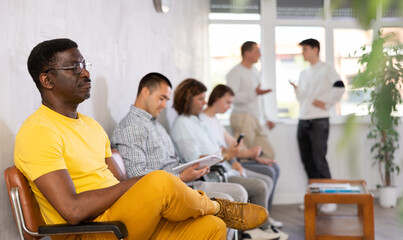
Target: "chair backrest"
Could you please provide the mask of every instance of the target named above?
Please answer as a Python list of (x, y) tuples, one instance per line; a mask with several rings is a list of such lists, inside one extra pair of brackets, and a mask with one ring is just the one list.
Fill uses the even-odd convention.
[(118, 151), (117, 149), (112, 149), (112, 155), (115, 161), (119, 167), (124, 176), (127, 177), (126, 171), (125, 168), (122, 157)]
[[(36, 200), (27, 180), (21, 172), (14, 166), (5, 169), (5, 180), (11, 204), (14, 211), (14, 216), (20, 235), (24, 234), (25, 239), (39, 239), (43, 238), (39, 236), (37, 237), (32, 236), (22, 230), (21, 224), (19, 224), (20, 221), (24, 221), (26, 226), (29, 230), (33, 232), (37, 232), (38, 226), (44, 225), (45, 223), (42, 217), (39, 206)], [(14, 189), (18, 188), (18, 192), (20, 200), (23, 216), (19, 217), (15, 210), (17, 207), (13, 202), (11, 194), (12, 189), (16, 190)]]

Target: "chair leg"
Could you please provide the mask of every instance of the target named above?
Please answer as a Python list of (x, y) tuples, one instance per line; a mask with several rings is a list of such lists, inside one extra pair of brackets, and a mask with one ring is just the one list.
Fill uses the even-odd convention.
[(18, 188), (13, 188), (12, 190), (11, 188), (10, 194), (12, 201), (12, 208), (14, 212), (16, 218), (18, 231), (19, 235), (21, 240), (24, 240), (24, 235), (23, 231), (22, 224), (23, 219), (20, 212), (18, 211), (17, 207), (19, 203), (18, 194)]

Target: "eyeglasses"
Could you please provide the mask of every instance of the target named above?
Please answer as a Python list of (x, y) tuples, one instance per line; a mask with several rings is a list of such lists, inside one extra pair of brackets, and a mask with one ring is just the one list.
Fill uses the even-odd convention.
[(69, 67), (51, 68), (44, 71), (43, 73), (48, 73), (49, 71), (56, 70), (73, 70), (74, 74), (81, 74), (84, 68), (88, 71), (90, 71), (92, 66), (92, 63), (80, 62), (78, 63), (74, 63), (74, 65)]

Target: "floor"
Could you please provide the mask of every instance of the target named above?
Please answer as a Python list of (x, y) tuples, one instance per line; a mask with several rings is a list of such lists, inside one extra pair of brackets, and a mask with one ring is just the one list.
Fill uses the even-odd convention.
[[(403, 240), (403, 222), (399, 222), (398, 215), (398, 210), (395, 208), (381, 208), (376, 200), (374, 206), (375, 230), (375, 240)], [(273, 206), (270, 214), (275, 219), (284, 223), (284, 226), (281, 230), (289, 234), (289, 240), (304, 240), (304, 212), (298, 209), (299, 204), (294, 205), (277, 205)], [(356, 205), (348, 205), (339, 205), (335, 214), (340, 213), (356, 213)]]
[[(403, 222), (398, 222), (398, 212), (396, 208), (381, 208), (375, 200), (374, 210), (375, 222), (375, 240), (403, 240)], [(270, 214), (275, 219), (283, 222), (284, 226), (281, 230), (289, 234), (289, 240), (304, 240), (304, 212), (298, 209), (299, 204), (295, 204), (293, 205), (274, 205)], [(334, 213), (356, 213), (356, 206), (352, 205), (338, 205), (338, 210)], [(51, 240), (47, 237), (42, 240)]]

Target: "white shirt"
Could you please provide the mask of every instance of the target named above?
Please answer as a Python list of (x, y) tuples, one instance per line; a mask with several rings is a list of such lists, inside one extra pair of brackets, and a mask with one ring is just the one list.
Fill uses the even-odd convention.
[(216, 117), (211, 117), (205, 114), (206, 113), (201, 113), (199, 116), (202, 121), (208, 126), (208, 129), (213, 136), (216, 141), (217, 141), (218, 145), (227, 148), (227, 144), (226, 144), (224, 136), (225, 130), (224, 128)]
[(256, 89), (260, 83), (260, 78), (258, 70), (253, 66), (250, 69), (245, 67), (241, 64), (238, 64), (232, 68), (226, 77), (227, 81), (227, 85), (234, 91), (235, 95), (233, 105), (233, 113), (245, 113), (250, 114), (261, 120), (265, 117), (267, 120), (262, 104), (262, 100), (258, 94), (256, 93)]
[[(297, 88), (295, 90), (296, 95), (300, 105), (300, 111), (299, 118), (303, 120), (322, 118), (326, 118), (330, 116), (330, 109), (341, 97), (344, 92), (345, 87), (335, 87), (333, 86), (335, 82), (340, 81), (340, 77), (332, 66), (321, 61), (309, 67), (301, 72)], [(315, 99), (324, 102), (326, 105), (326, 109), (323, 109), (316, 107), (312, 104)]]
[[(211, 126), (203, 122), (200, 118), (193, 115), (187, 116), (183, 115), (179, 115), (174, 121), (171, 133), (171, 137), (181, 157), (185, 162), (189, 162), (193, 161), (197, 159), (203, 155), (210, 155), (215, 153), (220, 150), (220, 147), (213, 135), (211, 130), (209, 130)], [(229, 176), (240, 176), (239, 172), (233, 170), (228, 162), (224, 161), (222, 164), (226, 171)], [(224, 135), (224, 131), (220, 134)]]
[(220, 147), (211, 135), (206, 125), (200, 118), (193, 115), (187, 116), (183, 115), (179, 115), (175, 120), (172, 127), (171, 132), (171, 137), (177, 149), (180, 156), (185, 162), (189, 162), (193, 161), (197, 159), (202, 155), (207, 155), (214, 154), (219, 151)]

